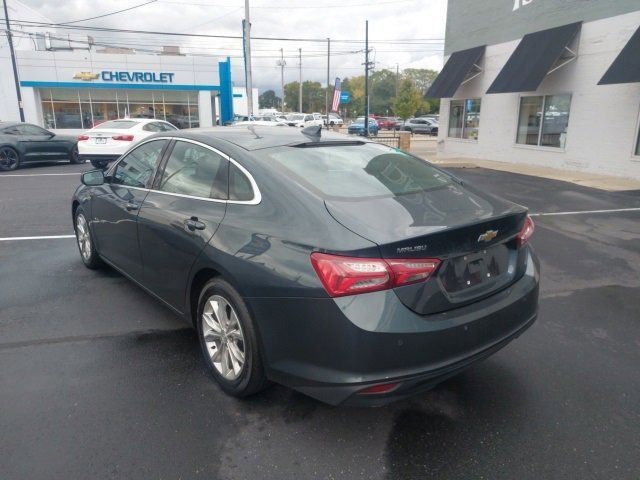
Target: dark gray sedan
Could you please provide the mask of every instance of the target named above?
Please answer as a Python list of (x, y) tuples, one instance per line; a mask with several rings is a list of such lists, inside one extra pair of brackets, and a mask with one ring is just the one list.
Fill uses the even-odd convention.
[(77, 137), (71, 136), (59, 135), (32, 124), (9, 122), (0, 122), (0, 171), (6, 171), (13, 170), (23, 163), (68, 160), (72, 163), (84, 163), (78, 156)]
[(219, 128), (157, 134), (132, 148), (107, 170), (86, 172), (72, 200), (72, 212), (81, 258), (90, 269), (108, 263), (196, 327), (205, 361), (222, 390), (234, 396), (247, 396), (262, 389), (272, 380), (331, 404), (382, 404), (429, 388), (506, 345), (535, 322), (538, 300), (538, 262), (528, 242), (534, 227), (524, 208), (473, 188), (423, 160), (376, 143), (310, 128), (302, 130), (250, 126)]

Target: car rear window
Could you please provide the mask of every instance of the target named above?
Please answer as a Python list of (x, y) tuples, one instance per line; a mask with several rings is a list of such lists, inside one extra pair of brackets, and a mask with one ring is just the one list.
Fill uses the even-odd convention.
[(127, 129), (131, 128), (137, 124), (138, 122), (130, 120), (115, 120), (111, 121), (108, 121), (100, 124), (95, 127), (97, 129)]
[(356, 145), (342, 145), (320, 146), (309, 148), (284, 147), (262, 150), (257, 154), (265, 156), (280, 170), (295, 181), (315, 191), (325, 198), (358, 199), (372, 197), (405, 195), (443, 187), (452, 183), (451, 177), (420, 159), (383, 145), (370, 143)]

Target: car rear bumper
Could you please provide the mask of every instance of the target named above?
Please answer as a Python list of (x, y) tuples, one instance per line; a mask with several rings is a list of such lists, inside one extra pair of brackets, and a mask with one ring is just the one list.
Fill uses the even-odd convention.
[[(392, 290), (332, 299), (309, 298), (269, 299), (247, 298), (258, 325), (265, 353), (268, 376), (273, 380), (330, 404), (384, 404), (432, 387), (503, 347), (534, 323), (537, 315), (539, 282), (538, 263), (533, 253), (529, 253), (527, 271), (523, 277), (506, 289), (473, 304), (438, 314), (420, 315), (404, 306)], [(398, 382), (392, 392), (381, 395), (358, 395), (360, 391), (372, 385)]]

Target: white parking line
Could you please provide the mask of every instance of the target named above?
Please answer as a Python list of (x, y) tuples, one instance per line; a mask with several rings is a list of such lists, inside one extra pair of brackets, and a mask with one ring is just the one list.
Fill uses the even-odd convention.
[(0, 241), (14, 241), (33, 240), (56, 239), (62, 239), (75, 238), (75, 235), (52, 235), (50, 236), (38, 236), (16, 237), (0, 237)]
[(608, 209), (602, 210), (576, 211), (559, 212), (541, 213), (531, 213), (530, 216), (551, 216), (572, 215), (591, 214), (606, 213), (627, 212), (631, 212), (640, 211), (640, 206), (635, 208)]
[(6, 174), (0, 175), (0, 178), (21, 177), (26, 177), (49, 176), (69, 176), (74, 175), (78, 176), (83, 172), (77, 172), (75, 173), (57, 173), (35, 174)]

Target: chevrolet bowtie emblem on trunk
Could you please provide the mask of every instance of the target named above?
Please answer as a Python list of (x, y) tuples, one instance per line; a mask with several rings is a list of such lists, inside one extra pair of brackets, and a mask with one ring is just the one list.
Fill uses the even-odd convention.
[(85, 81), (89, 81), (94, 80), (99, 78), (99, 74), (95, 74), (90, 72), (79, 72), (74, 75), (73, 78), (74, 79)]
[(484, 233), (480, 235), (479, 236), (477, 241), (480, 242), (488, 242), (495, 238), (498, 234), (498, 230), (489, 230)]

